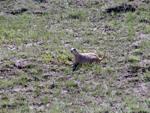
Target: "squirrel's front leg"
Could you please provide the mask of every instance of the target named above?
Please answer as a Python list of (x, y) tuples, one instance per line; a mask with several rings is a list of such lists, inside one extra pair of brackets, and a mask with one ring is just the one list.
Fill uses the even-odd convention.
[(75, 71), (77, 68), (79, 64), (80, 63), (74, 63), (72, 67), (72, 71)]

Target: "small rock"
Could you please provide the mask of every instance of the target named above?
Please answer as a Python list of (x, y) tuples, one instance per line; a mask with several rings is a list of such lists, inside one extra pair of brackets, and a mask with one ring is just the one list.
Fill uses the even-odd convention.
[(23, 59), (19, 60), (16, 60), (14, 66), (18, 68), (19, 69), (21, 69), (26, 67), (30, 64), (25, 60), (21, 60)]
[(61, 94), (67, 94), (69, 92), (67, 90), (63, 90), (62, 89)]
[(136, 49), (140, 48), (141, 40), (139, 41), (135, 41), (137, 42), (132, 43), (131, 47), (135, 49)]

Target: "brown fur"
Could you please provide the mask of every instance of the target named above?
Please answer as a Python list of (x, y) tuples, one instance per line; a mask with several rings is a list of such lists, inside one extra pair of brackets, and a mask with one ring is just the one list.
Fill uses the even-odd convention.
[(71, 48), (71, 52), (74, 56), (73, 70), (75, 70), (78, 65), (78, 64), (89, 63), (95, 63), (93, 62), (98, 63), (99, 63), (103, 60), (104, 56), (101, 58), (95, 53), (79, 53), (75, 48)]

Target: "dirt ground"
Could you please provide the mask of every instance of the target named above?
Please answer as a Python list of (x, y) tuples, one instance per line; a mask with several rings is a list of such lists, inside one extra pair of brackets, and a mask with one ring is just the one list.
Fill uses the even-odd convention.
[[(150, 4), (149, 0), (1, 0), (0, 3), (0, 113), (149, 113), (150, 109)], [(99, 64), (87, 64), (83, 65), (76, 71), (72, 72), (73, 55), (69, 52), (72, 47), (76, 48), (81, 52), (95, 51), (99, 54), (106, 54), (106, 58)]]

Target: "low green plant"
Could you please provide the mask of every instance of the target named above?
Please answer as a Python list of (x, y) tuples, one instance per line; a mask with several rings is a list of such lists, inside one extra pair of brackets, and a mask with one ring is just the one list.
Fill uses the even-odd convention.
[(44, 61), (44, 63), (50, 63), (48, 62), (52, 61), (52, 55), (49, 53), (45, 53), (41, 55), (42, 61)]
[(86, 19), (86, 12), (82, 10), (76, 10), (72, 9), (74, 10), (69, 11), (68, 16), (69, 18), (74, 19), (78, 19), (82, 21)]
[(144, 73), (143, 77), (145, 82), (150, 82), (150, 71), (148, 71)]
[(44, 96), (41, 101), (43, 102), (41, 103), (48, 104), (46, 103), (50, 102), (49, 97), (48, 96)]
[(68, 82), (67, 80), (65, 84), (67, 88), (77, 88), (78, 87), (78, 83), (77, 82), (73, 80), (69, 80)]
[(131, 55), (128, 57), (128, 61), (132, 63), (136, 63), (140, 61), (140, 57), (138, 56)]

